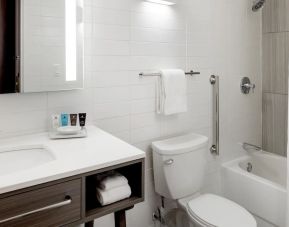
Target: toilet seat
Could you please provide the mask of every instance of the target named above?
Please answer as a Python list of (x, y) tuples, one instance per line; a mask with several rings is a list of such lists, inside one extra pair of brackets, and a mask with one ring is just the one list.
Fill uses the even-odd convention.
[(256, 227), (257, 225), (255, 220), (253, 216), (245, 209), (239, 205), (229, 200), (215, 195), (209, 194), (205, 194), (191, 200), (187, 204), (187, 210), (189, 215), (193, 220), (196, 224), (197, 223), (202, 226), (207, 227)]

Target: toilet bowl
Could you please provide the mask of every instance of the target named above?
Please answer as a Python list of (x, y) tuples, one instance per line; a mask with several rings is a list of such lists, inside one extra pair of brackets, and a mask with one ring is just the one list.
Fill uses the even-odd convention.
[(152, 143), (153, 153), (153, 161), (155, 185), (155, 189), (158, 194), (166, 198), (172, 199), (177, 201), (181, 209), (186, 212), (192, 227), (257, 227), (256, 221), (252, 215), (244, 208), (234, 202), (220, 196), (211, 194), (199, 194), (203, 184), (206, 160), (205, 159), (205, 154), (208, 150), (208, 138), (204, 136), (195, 134), (188, 134), (186, 135), (177, 137)]
[(253, 216), (245, 209), (239, 205), (225, 198), (216, 195), (210, 194), (204, 194), (198, 196), (193, 199), (189, 197), (178, 200), (179, 206), (187, 213), (188, 217), (191, 222), (193, 227), (236, 227), (256, 227), (257, 225), (255, 220)]

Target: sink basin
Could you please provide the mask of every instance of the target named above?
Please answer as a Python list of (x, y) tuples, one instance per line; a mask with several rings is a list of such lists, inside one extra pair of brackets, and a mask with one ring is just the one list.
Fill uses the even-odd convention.
[(55, 158), (53, 154), (49, 149), (44, 146), (40, 145), (31, 145), (27, 146), (17, 147), (4, 148), (0, 149), (0, 176), (10, 174), (24, 170), (34, 168), (36, 167), (52, 161), (56, 159)]

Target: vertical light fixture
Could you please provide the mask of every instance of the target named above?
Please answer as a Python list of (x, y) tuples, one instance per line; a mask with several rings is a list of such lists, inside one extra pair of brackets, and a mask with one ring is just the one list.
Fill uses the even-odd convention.
[(167, 5), (172, 6), (170, 5), (174, 5), (177, 3), (175, 1), (171, 1), (171, 0), (170, 1), (164, 0), (145, 0), (148, 2), (159, 4), (163, 5)]
[(76, 16), (76, 4), (75, 0), (65, 0), (65, 34), (66, 62), (66, 81), (76, 81), (76, 73), (77, 59), (76, 61), (77, 55), (77, 39)]

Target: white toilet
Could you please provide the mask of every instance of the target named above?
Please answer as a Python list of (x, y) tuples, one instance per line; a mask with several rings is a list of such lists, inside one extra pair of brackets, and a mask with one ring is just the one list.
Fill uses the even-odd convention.
[(187, 214), (191, 223), (190, 225), (195, 227), (256, 227), (257, 225), (253, 216), (245, 209), (234, 202), (219, 196), (211, 194), (200, 194), (200, 190), (203, 185), (205, 166), (205, 156), (208, 151), (208, 138), (204, 136), (195, 134), (188, 134), (186, 135), (152, 143), (155, 189), (157, 193), (166, 198), (177, 200), (178, 204)]

